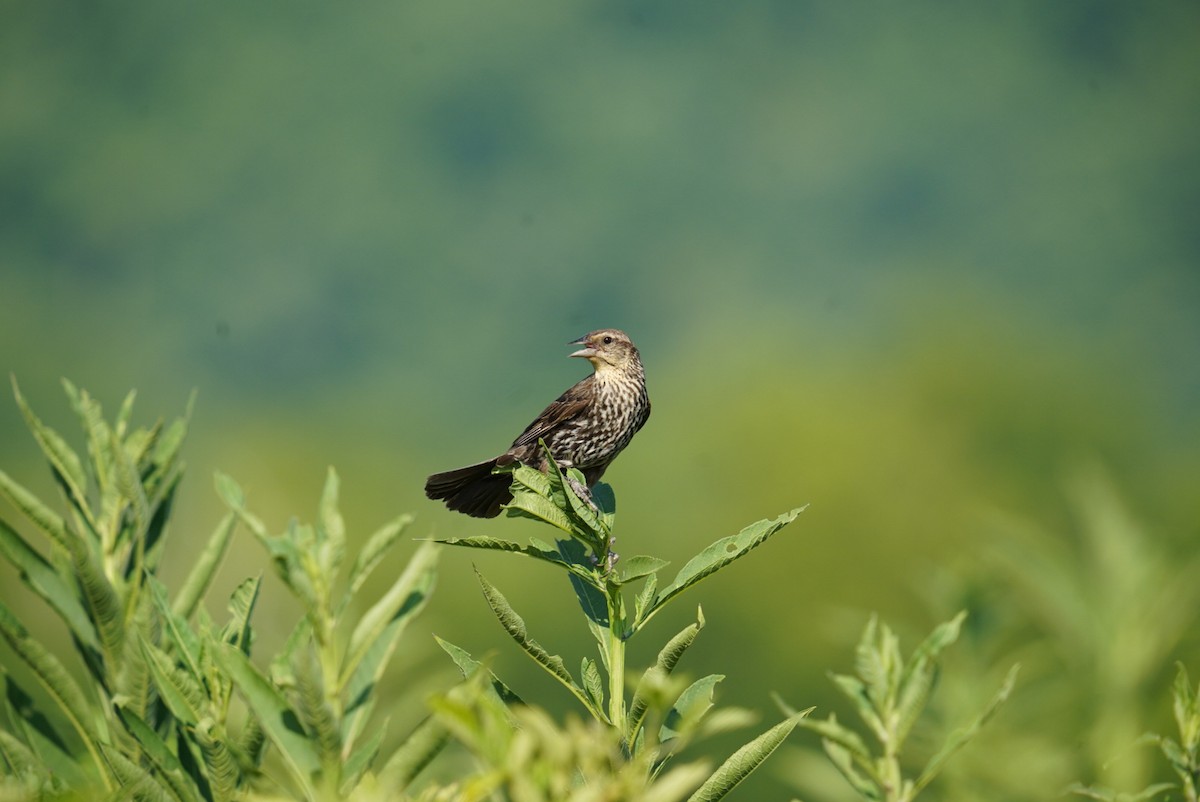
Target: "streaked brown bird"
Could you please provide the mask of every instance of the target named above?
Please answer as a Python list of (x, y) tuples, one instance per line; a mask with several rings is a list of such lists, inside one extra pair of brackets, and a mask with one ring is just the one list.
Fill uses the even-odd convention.
[(595, 370), (552, 402), (501, 455), (483, 462), (430, 476), (424, 488), (428, 498), (444, 500), (448, 508), (475, 517), (490, 518), (498, 515), (502, 506), (512, 500), (508, 475), (491, 473), (494, 468), (518, 461), (545, 471), (549, 468), (537, 444), (543, 439), (557, 463), (564, 468), (573, 467), (583, 472), (589, 490), (650, 417), (650, 406), (640, 354), (624, 331), (602, 328), (568, 344), (583, 346), (569, 356), (586, 358)]

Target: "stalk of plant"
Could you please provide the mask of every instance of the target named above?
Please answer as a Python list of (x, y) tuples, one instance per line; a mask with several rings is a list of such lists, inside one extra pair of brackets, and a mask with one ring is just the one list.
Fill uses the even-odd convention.
[[(84, 430), (86, 459), (35, 415), (14, 383), (15, 397), (60, 489), (67, 514), (60, 514), (1, 470), (0, 493), (44, 541), (40, 547), (6, 521), (0, 519), (0, 552), (20, 573), (22, 582), (62, 620), (86, 672), (84, 683), (12, 611), (0, 601), (0, 634), (43, 690), (39, 699), (1, 666), (4, 726), (0, 726), (0, 792), (16, 788), (21, 798), (60, 797), (65, 794), (183, 802), (225, 802), (258, 794), (311, 800), (352, 796), (366, 786), (394, 796), (449, 738), (433, 717), (422, 723), (377, 772), (383, 726), (366, 735), (377, 683), (407, 623), (422, 609), (433, 585), (436, 549), (422, 546), (388, 592), (359, 619), (349, 616), (349, 604), (409, 524), (406, 516), (389, 523), (368, 539), (340, 590), (335, 585), (345, 552), (345, 533), (337, 506), (338, 477), (330, 470), (315, 526), (291, 526), (282, 536), (271, 536), (245, 507), (240, 489), (228, 477), (218, 477), (218, 489), (233, 509), (216, 527), (182, 585), (172, 593), (156, 576), (165, 554), (167, 525), (183, 472), (180, 451), (190, 415), (141, 429), (132, 425), (133, 392), (110, 423), (96, 400), (66, 381), (63, 386)], [(260, 593), (260, 576), (244, 580), (229, 599), (229, 621), (217, 625), (202, 603), (240, 519), (265, 544), (283, 581), (306, 603), (306, 615), (267, 675), (250, 661), (254, 635), (251, 619)], [(350, 630), (348, 648), (338, 650), (338, 631)], [(278, 763), (286, 767), (287, 777), (272, 775)]]
[[(690, 559), (666, 585), (660, 588), (658, 574), (668, 563), (649, 554), (619, 558), (614, 551), (615, 498), (609, 485), (597, 482), (589, 500), (576, 494), (569, 479), (573, 474), (577, 487), (585, 487), (582, 475), (572, 469), (565, 476), (543, 444), (549, 466), (547, 473), (519, 464), (510, 467), (513, 500), (507, 507), (508, 517), (531, 519), (559, 531), (554, 545), (533, 536), (523, 543), (491, 537), (450, 538), (439, 542), (455, 546), (515, 553), (552, 566), (567, 575), (599, 653), (600, 662), (583, 656), (578, 680), (560, 655), (552, 654), (530, 635), (524, 622), (500, 591), (476, 569), (485, 599), (502, 626), (524, 652), (568, 690), (592, 718), (615, 732), (623, 754), (631, 761), (649, 754), (648, 771), (651, 781), (681, 747), (708, 727), (720, 728), (739, 715), (706, 717), (712, 707), (712, 691), (724, 675), (712, 674), (681, 688), (671, 675), (705, 623), (703, 613), (665, 645), (654, 665), (644, 672), (627, 700), (626, 643), (669, 603), (686, 590), (753, 550), (794, 520), (804, 508), (747, 526), (738, 534), (718, 540)], [(710, 800), (721, 798), (772, 753), (808, 711), (794, 713), (737, 752), (701, 784), (691, 798)], [(443, 641), (442, 645), (466, 675), (480, 671), (480, 665), (466, 651)], [(493, 676), (494, 691), (502, 700), (519, 701), (509, 688)], [(623, 594), (627, 585), (642, 583), (630, 607)]]
[(940, 747), (915, 777), (906, 776), (903, 761), (905, 743), (925, 709), (936, 679), (939, 654), (957, 639), (966, 612), (936, 627), (906, 661), (901, 655), (898, 639), (888, 626), (871, 617), (856, 650), (854, 675), (832, 674), (835, 685), (853, 704), (855, 711), (879, 746), (876, 754), (859, 734), (841, 724), (833, 714), (824, 720), (804, 719), (800, 725), (819, 734), (829, 760), (863, 799), (879, 802), (912, 802), (939, 773), (948, 759), (971, 740), (1012, 692), (1019, 666), (1014, 665), (993, 698), (971, 722), (948, 735)]

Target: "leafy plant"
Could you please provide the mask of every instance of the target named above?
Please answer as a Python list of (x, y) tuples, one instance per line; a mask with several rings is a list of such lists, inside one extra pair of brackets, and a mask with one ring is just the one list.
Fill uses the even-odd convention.
[(1151, 733), (1144, 736), (1141, 741), (1157, 745), (1180, 781), (1178, 785), (1170, 783), (1158, 783), (1150, 785), (1136, 794), (1120, 793), (1107, 788), (1092, 787), (1076, 784), (1070, 789), (1078, 794), (1107, 802), (1142, 802), (1177, 787), (1182, 793), (1185, 802), (1196, 802), (1200, 797), (1200, 687), (1193, 689), (1185, 667), (1180, 663), (1173, 687), (1173, 712), (1178, 731), (1178, 739)]
[(887, 625), (871, 617), (856, 650), (855, 675), (833, 674), (832, 679), (839, 690), (852, 702), (858, 716), (878, 745), (878, 751), (873, 750), (859, 733), (842, 725), (833, 714), (824, 720), (803, 719), (798, 724), (817, 733), (831, 762), (863, 799), (881, 802), (911, 802), (939, 773), (947, 760), (970, 741), (1010, 694), (1019, 668), (1015, 664), (994, 697), (969, 724), (951, 733), (915, 778), (905, 775), (903, 760), (905, 744), (925, 709), (937, 678), (939, 654), (957, 640), (966, 612), (936, 627), (906, 661), (901, 655), (898, 638)]
[[(572, 694), (591, 718), (610, 733), (622, 756), (647, 781), (659, 776), (672, 756), (692, 738), (729, 722), (729, 717), (711, 715), (713, 691), (724, 675), (712, 674), (684, 686), (675, 681), (675, 668), (704, 625), (703, 613), (698, 609), (696, 622), (683, 629), (663, 647), (654, 665), (644, 672), (628, 698), (625, 644), (670, 602), (692, 586), (750, 552), (795, 519), (803, 508), (753, 524), (735, 535), (718, 540), (687, 562), (670, 581), (660, 588), (658, 574), (667, 562), (645, 554), (619, 559), (613, 549), (615, 499), (609, 486), (597, 483), (589, 499), (581, 496), (571, 486), (583, 487), (583, 476), (572, 468), (566, 476), (545, 449), (549, 469), (545, 474), (524, 465), (511, 466), (513, 500), (507, 507), (507, 515), (545, 523), (565, 534), (552, 544), (532, 536), (525, 544), (491, 537), (452, 538), (440, 541), (449, 545), (514, 553), (540, 561), (566, 573), (597, 647), (600, 661), (583, 656), (577, 679), (561, 656), (550, 652), (530, 635), (524, 621), (498, 589), (476, 570), (485, 599), (506, 632), (530, 658)], [(773, 752), (808, 711), (793, 714), (739, 750), (703, 781), (689, 799), (714, 800), (723, 797)], [(441, 643), (468, 677), (481, 669), (479, 663), (456, 645)], [(493, 677), (495, 697), (513, 703), (520, 701), (508, 687)], [(627, 584), (642, 583), (630, 606), (623, 594)]]
[[(241, 492), (228, 477), (218, 476), (218, 488), (233, 510), (219, 523), (181, 587), (172, 596), (156, 576), (163, 559), (167, 521), (184, 470), (179, 455), (190, 415), (142, 429), (130, 426), (134, 395), (129, 393), (112, 423), (105, 420), (98, 402), (66, 381), (64, 387), (87, 437), (86, 460), (32, 412), (14, 382), (16, 400), (48, 461), (67, 508), (64, 517), (4, 472), (0, 472), (0, 492), (46, 541), (40, 550), (7, 522), (0, 519), (0, 552), (20, 573), (22, 581), (62, 619), (86, 673), (83, 681), (0, 601), (0, 634), (38, 682), (48, 709), (6, 669), (1, 668), (5, 727), (0, 728), (0, 763), (12, 787), (29, 796), (106, 793), (121, 798), (210, 802), (240, 798), (255, 790), (312, 799), (352, 795), (363, 781), (370, 788), (401, 789), (448, 738), (432, 718), (420, 726), (376, 776), (371, 773), (383, 736), (382, 726), (365, 736), (378, 680), (408, 622), (422, 609), (433, 586), (436, 547), (424, 545), (387, 593), (355, 622), (348, 604), (408, 524), (407, 517), (389, 523), (366, 542), (340, 591), (333, 590), (345, 552), (344, 526), (337, 507), (338, 477), (330, 470), (315, 527), (292, 525), (282, 536), (268, 536), (261, 523), (245, 509)], [(251, 620), (261, 585), (258, 577), (243, 581), (229, 600), (229, 620), (217, 625), (201, 604), (240, 519), (266, 546), (281, 577), (305, 604), (305, 616), (266, 676), (249, 659), (254, 638)], [(274, 745), (290, 775), (290, 783), (270, 777), (267, 745)], [(351, 629), (346, 649), (337, 649), (338, 631)], [(247, 705), (234, 705), (236, 689)]]

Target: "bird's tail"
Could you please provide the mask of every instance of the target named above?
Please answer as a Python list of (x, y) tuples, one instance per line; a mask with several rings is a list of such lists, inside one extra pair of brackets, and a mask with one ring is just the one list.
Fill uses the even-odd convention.
[(487, 518), (495, 517), (500, 513), (502, 505), (511, 501), (510, 478), (505, 474), (492, 474), (500, 458), (495, 458), (484, 462), (429, 476), (425, 486), (427, 498), (444, 500), (448, 508), (474, 517)]

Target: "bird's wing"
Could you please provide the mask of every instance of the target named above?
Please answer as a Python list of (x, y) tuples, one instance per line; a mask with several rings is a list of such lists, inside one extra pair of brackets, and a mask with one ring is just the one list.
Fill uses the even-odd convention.
[(512, 444), (512, 448), (536, 444), (539, 439), (544, 437), (560, 425), (582, 413), (587, 407), (593, 394), (591, 386), (593, 376), (588, 376), (566, 391), (548, 406), (525, 430)]

